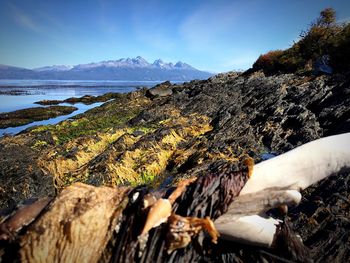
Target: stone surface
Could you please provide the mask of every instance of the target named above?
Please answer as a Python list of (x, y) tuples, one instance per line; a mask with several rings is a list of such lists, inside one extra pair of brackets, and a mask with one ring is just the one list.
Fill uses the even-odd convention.
[[(173, 90), (173, 94), (165, 97), (160, 97), (151, 101), (145, 95), (148, 91), (142, 90), (129, 94), (121, 94), (113, 100), (100, 107), (78, 116), (72, 121), (68, 121), (49, 127), (40, 127), (14, 137), (8, 136), (0, 140), (0, 178), (2, 189), (1, 207), (20, 201), (17, 197), (11, 202), (12, 196), (37, 197), (48, 194), (46, 190), (32, 191), (37, 188), (47, 189), (47, 181), (40, 187), (41, 178), (52, 178), (52, 184), (59, 190), (70, 183), (78, 181), (96, 185), (153, 182), (158, 186), (176, 179), (210, 169), (211, 165), (223, 162), (235, 163), (249, 155), (257, 162), (267, 153), (279, 154), (309, 141), (325, 136), (350, 131), (350, 89), (348, 76), (322, 76), (314, 78), (289, 74), (267, 77), (257, 73), (245, 75), (236, 73), (219, 74), (207, 81), (193, 81), (179, 85), (161, 84), (157, 86)], [(9, 189), (25, 189), (29, 189), (17, 192)], [(16, 151), (23, 154), (17, 156)]]
[[(250, 155), (257, 163), (267, 154), (280, 154), (307, 142), (321, 137), (350, 131), (350, 75), (341, 75), (312, 77), (289, 74), (265, 77), (262, 73), (247, 74), (228, 73), (221, 74), (204, 81), (195, 81), (174, 85), (166, 84), (166, 90), (171, 90), (172, 94), (149, 98), (149, 91), (142, 90), (120, 96), (98, 108), (89, 111), (71, 121), (66, 121), (50, 127), (39, 127), (16, 136), (6, 136), (0, 140), (0, 207), (10, 208), (23, 199), (57, 194), (74, 182), (82, 182), (98, 186), (105, 185), (133, 185), (145, 184), (158, 190), (172, 185), (180, 179), (223, 171), (227, 166), (232, 171), (242, 170), (241, 161)], [(314, 258), (325, 249), (330, 252), (319, 258), (330, 260), (344, 260), (350, 251), (346, 241), (349, 237), (348, 224), (348, 190), (333, 186), (349, 179), (349, 173), (333, 179), (334, 183), (330, 191), (324, 183), (305, 191), (305, 203), (291, 214), (291, 226), (301, 233)], [(285, 251), (268, 251), (246, 246), (223, 244), (216, 256), (217, 261), (260, 261), (264, 259), (274, 260), (268, 253), (283, 256)], [(322, 195), (323, 191), (338, 194), (330, 198)], [(322, 208), (317, 196), (321, 196), (326, 207)], [(323, 233), (335, 230), (330, 236)]]
[(147, 96), (151, 98), (162, 97), (164, 97), (172, 95), (171, 83), (169, 81), (165, 81), (167, 82), (164, 82), (155, 86), (156, 87), (150, 88), (151, 89), (147, 90), (146, 95)]

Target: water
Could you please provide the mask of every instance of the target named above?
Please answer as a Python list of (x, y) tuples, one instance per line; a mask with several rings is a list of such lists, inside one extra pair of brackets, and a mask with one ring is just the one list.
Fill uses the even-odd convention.
[[(87, 95), (99, 96), (110, 92), (123, 93), (134, 91), (138, 87), (152, 87), (160, 82), (148, 81), (149, 82), (126, 81), (68, 81), (46, 80), (0, 80), (0, 112), (7, 112), (34, 107), (45, 107), (34, 103), (41, 100), (64, 100), (71, 97), (80, 97)], [(96, 103), (89, 105), (85, 105), (81, 103), (79, 103), (72, 105), (79, 109), (70, 114), (46, 120), (34, 122), (26, 125), (16, 127), (12, 127), (4, 129), (0, 129), (0, 137), (6, 133), (15, 134), (32, 126), (41, 125), (54, 124), (67, 119), (84, 112), (87, 110), (101, 105), (103, 103)], [(14, 95), (2, 94), (5, 92), (11, 92), (19, 95)], [(59, 104), (62, 105), (71, 105), (69, 104)]]
[[(143, 82), (131, 81), (74, 81), (42, 80), (0, 80), (0, 108), (0, 112), (7, 112), (27, 108), (40, 106), (38, 104), (34, 104), (34, 102), (42, 100), (63, 100), (72, 97), (80, 97), (87, 95), (99, 96), (110, 92), (123, 93), (134, 91), (138, 87), (151, 87), (159, 83), (154, 81)], [(14, 91), (20, 95), (11, 95), (1, 94), (4, 92), (11, 92)]]
[[(16, 134), (28, 128), (35, 126), (41, 125), (56, 124), (62, 121), (84, 112), (90, 109), (94, 108), (103, 104), (104, 103), (98, 102), (100, 103), (89, 104), (91, 105), (85, 105), (81, 103), (77, 103), (73, 105), (79, 109), (68, 115), (59, 116), (54, 118), (51, 118), (47, 120), (38, 121), (24, 125), (15, 127), (9, 127), (4, 129), (0, 129), (0, 136), (2, 136), (5, 134)], [(62, 105), (69, 105), (71, 104), (62, 103), (64, 104), (59, 104)]]

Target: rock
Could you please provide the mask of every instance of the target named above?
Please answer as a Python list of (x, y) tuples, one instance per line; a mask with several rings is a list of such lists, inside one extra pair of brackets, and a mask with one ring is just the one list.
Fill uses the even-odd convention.
[[(7, 178), (14, 177), (30, 178), (37, 174), (29, 184), (38, 183), (43, 170), (48, 178), (55, 178), (58, 188), (77, 180), (98, 185), (102, 184), (134, 182), (146, 182), (150, 178), (166, 178), (170, 175), (180, 178), (189, 174), (196, 174), (223, 160), (239, 164), (239, 156), (249, 155), (258, 161), (262, 158), (262, 153), (269, 152), (282, 153), (304, 143), (320, 137), (350, 131), (349, 110), (350, 106), (348, 77), (322, 76), (312, 78), (287, 74), (265, 77), (260, 72), (252, 75), (230, 73), (219, 75), (206, 81), (193, 81), (174, 86), (167, 82), (158, 85), (153, 89), (179, 90), (170, 96), (160, 97), (154, 101), (145, 98), (143, 90), (128, 94), (120, 94), (113, 100), (76, 118), (51, 127), (47, 131), (45, 128), (33, 129), (12, 139), (4, 138), (0, 141), (0, 160), (6, 160), (7, 163), (0, 161), (0, 168), (3, 173), (0, 181), (9, 188), (28, 187), (23, 181), (12, 185)], [(10, 142), (28, 155), (28, 160), (34, 160), (30, 172), (20, 168), (20, 162), (11, 164)], [(3, 201), (2, 206), (11, 200), (11, 196), (18, 198), (18, 194), (8, 192), (8, 196)], [(34, 189), (39, 186), (32, 185), (28, 189)], [(162, 179), (154, 181), (162, 185)], [(28, 197), (35, 193), (29, 190)]]
[(153, 99), (153, 98), (158, 97), (164, 97), (169, 96), (173, 94), (173, 92), (171, 88), (171, 83), (168, 81), (161, 83), (150, 89), (146, 91), (146, 96)]
[(141, 136), (145, 134), (143, 131), (137, 130), (133, 132), (132, 135), (138, 137), (136, 136)]
[[(241, 160), (249, 155), (257, 162), (266, 157), (264, 153), (280, 154), (307, 142), (321, 137), (350, 131), (350, 82), (349, 75), (302, 76), (291, 74), (284, 74), (266, 77), (261, 73), (245, 74), (221, 74), (208, 80), (196, 81), (175, 85), (166, 82), (146, 91), (142, 90), (127, 94), (120, 94), (112, 100), (69, 121), (48, 127), (40, 127), (15, 136), (8, 136), (0, 139), (0, 207), (10, 207), (26, 198), (53, 195), (75, 182), (89, 183), (97, 186), (110, 185), (118, 186), (145, 184), (158, 189), (170, 186), (183, 178), (194, 176), (200, 177), (206, 174), (223, 172), (230, 167), (229, 171), (238, 171), (242, 169)], [(345, 219), (336, 225), (337, 231), (331, 238), (311, 235), (313, 224), (310, 216), (314, 215), (321, 233), (324, 228), (322, 216), (325, 212), (327, 220), (331, 220), (331, 214), (319, 208), (318, 212), (309, 209), (318, 209), (321, 204), (312, 199), (307, 199), (301, 215), (307, 219), (296, 224), (303, 235), (310, 238), (307, 243), (314, 247), (314, 251), (321, 251), (320, 246), (325, 246), (329, 240), (343, 240), (338, 244), (346, 244), (348, 230)], [(261, 255), (255, 248), (238, 246), (229, 243), (226, 248), (220, 246), (219, 260), (240, 259), (255, 261), (261, 259)], [(328, 255), (327, 260), (336, 260), (350, 251), (346, 245)], [(330, 206), (344, 216), (347, 212), (340, 213), (342, 203), (336, 203), (336, 207)], [(322, 191), (326, 186), (321, 184), (315, 191)], [(348, 175), (334, 181), (340, 184)], [(340, 196), (333, 196), (330, 202), (334, 199), (341, 200)], [(332, 221), (327, 229), (332, 229)], [(125, 234), (124, 239), (131, 238)], [(345, 189), (342, 194), (348, 195)]]
[(35, 104), (44, 105), (44, 106), (49, 105), (57, 105), (61, 103), (63, 103), (63, 101), (59, 100), (42, 100), (40, 101), (34, 102)]
[(112, 99), (119, 97), (121, 95), (118, 93), (106, 93), (106, 94), (98, 96), (96, 96), (86, 95), (79, 98), (73, 97), (63, 100), (44, 100), (35, 102), (36, 104), (43, 105), (57, 105), (63, 103), (68, 103), (73, 104), (78, 103), (82, 103), (87, 105), (98, 102), (105, 102)]
[(323, 55), (323, 56), (317, 59), (314, 65), (313, 72), (314, 70), (314, 74), (332, 74), (333, 72), (333, 68), (329, 65), (329, 61), (330, 59), (329, 55)]

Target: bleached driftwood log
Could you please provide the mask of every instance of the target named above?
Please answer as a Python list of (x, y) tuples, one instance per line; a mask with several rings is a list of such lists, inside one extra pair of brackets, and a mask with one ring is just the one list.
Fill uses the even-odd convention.
[[(11, 242), (7, 239), (0, 241), (3, 246), (2, 255), (3, 261), (18, 259), (24, 262), (96, 262), (100, 261), (127, 262), (137, 261), (142, 262), (165, 261), (172, 262), (182, 260), (188, 261), (201, 258), (203, 250), (194, 249), (192, 243), (182, 249), (178, 249), (169, 254), (165, 248), (169, 246), (167, 237), (168, 229), (168, 224), (163, 224), (151, 230), (143, 241), (139, 238), (146, 221), (149, 208), (144, 208), (144, 201), (151, 195), (168, 198), (174, 189), (163, 190), (158, 193), (151, 193), (146, 187), (124, 188), (96, 187), (77, 183), (66, 188), (35, 218), (34, 222), (17, 233), (7, 233), (14, 237)], [(222, 172), (209, 174), (198, 179), (183, 189), (183, 193), (177, 198), (172, 207), (172, 212), (184, 217), (188, 216), (201, 218), (208, 217), (215, 218), (224, 213), (231, 202), (239, 193), (247, 179), (247, 172), (232, 172), (229, 167), (221, 167)], [(179, 227), (183, 234), (188, 234), (195, 243), (207, 237), (202, 232), (198, 235), (192, 235), (192, 230), (183, 229)]]
[(272, 217), (266, 216), (265, 212), (272, 208), (282, 205), (296, 205), (300, 202), (301, 198), (299, 191), (308, 187), (325, 178), (341, 171), (350, 170), (350, 133), (346, 133), (327, 137), (310, 142), (272, 159), (260, 163), (254, 166), (251, 176), (241, 191), (239, 197), (231, 204), (227, 213), (215, 221), (216, 226), (225, 238), (256, 245), (269, 247), (273, 245), (275, 239), (279, 228), (280, 222)]

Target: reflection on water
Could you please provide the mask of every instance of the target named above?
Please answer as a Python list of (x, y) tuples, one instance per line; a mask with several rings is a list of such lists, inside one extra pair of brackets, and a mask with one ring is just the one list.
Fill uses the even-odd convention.
[[(134, 91), (138, 87), (151, 87), (160, 82), (151, 81), (147, 82), (135, 82), (113, 81), (106, 82), (68, 81), (36, 81), (14, 80), (0, 80), (0, 90), (3, 94), (0, 94), (0, 112), (6, 112), (39, 106), (33, 102), (44, 100), (64, 100), (73, 97), (81, 97), (85, 95), (99, 96), (110, 92), (123, 93)], [(10, 92), (15, 90), (19, 95), (5, 95), (4, 92)], [(24, 95), (17, 92), (21, 90), (25, 90)], [(61, 83), (58, 86), (57, 83)]]
[[(68, 86), (91, 87), (123, 87), (150, 86), (154, 86), (161, 81), (139, 81), (123, 80), (125, 81), (119, 80), (102, 80), (98, 81), (94, 80), (15, 80), (17, 79), (12, 80), (0, 79), (0, 86), (5, 86), (28, 87), (35, 87), (41, 86), (46, 87), (51, 86), (55, 87), (60, 86)], [(178, 83), (180, 81), (174, 81)]]
[[(40, 93), (37, 92), (38, 88), (26, 88), (30, 95), (0, 95), (0, 112), (8, 112), (16, 110), (34, 107), (38, 107), (39, 105), (33, 103), (42, 100), (64, 100), (71, 97), (81, 97), (85, 95), (90, 95), (97, 96), (105, 94), (111, 92), (122, 93), (129, 92), (135, 90), (135, 87), (66, 87), (48, 88), (40, 88)], [(0, 87), (0, 90), (4, 90), (4, 88)], [(18, 90), (18, 87), (15, 88)]]
[[(159, 83), (154, 81), (77, 81), (42, 80), (41, 80), (0, 80), (0, 113), (14, 111), (16, 110), (41, 106), (33, 103), (42, 100), (64, 100), (71, 97), (80, 97), (87, 95), (97, 96), (112, 92), (115, 93), (124, 93), (133, 91), (137, 89), (137, 87), (151, 87)], [(15, 134), (28, 128), (37, 125), (55, 124), (76, 115), (84, 112), (89, 109), (93, 108), (102, 104), (103, 103), (97, 103), (89, 105), (85, 105), (81, 103), (78, 103), (73, 105), (79, 109), (68, 115), (61, 116), (47, 120), (40, 121), (29, 124), (23, 126), (0, 129), (0, 137), (5, 133)], [(71, 105), (69, 104), (59, 104), (62, 105)]]

